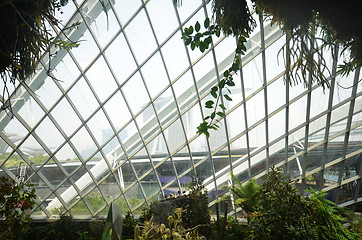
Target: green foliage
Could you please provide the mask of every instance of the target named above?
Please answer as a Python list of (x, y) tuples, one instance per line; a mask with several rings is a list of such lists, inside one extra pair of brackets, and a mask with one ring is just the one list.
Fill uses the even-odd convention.
[(259, 203), (249, 220), (248, 229), (250, 235), (250, 239), (304, 239), (313, 239), (318, 240), (322, 239), (337, 240), (346, 240), (359, 239), (358, 235), (343, 227), (341, 221), (346, 219), (341, 214), (343, 210), (335, 206), (335, 204), (325, 198), (325, 193), (321, 192), (317, 193), (312, 190), (312, 194), (308, 196), (304, 197), (300, 194), (291, 185), (292, 181), (284, 177), (282, 173), (273, 167), (266, 177), (258, 192)]
[(271, 169), (260, 188), (258, 196), (259, 200), (259, 205), (254, 213), (249, 219), (248, 229), (250, 234), (250, 239), (313, 239), (310, 222), (312, 213), (302, 196), (291, 186), (291, 182), (283, 176), (283, 174), (275, 169)]
[(146, 221), (143, 225), (136, 225), (134, 233), (135, 231), (134, 240), (150, 240), (155, 239), (153, 240), (173, 239), (177, 240), (186, 239), (205, 239), (200, 237), (196, 229), (197, 228), (187, 229), (184, 228), (182, 222), (182, 215), (183, 211), (182, 208), (178, 208), (174, 211), (176, 216), (175, 218), (171, 216), (168, 218), (170, 227), (168, 228), (163, 224), (157, 225), (150, 221)]
[(105, 221), (95, 220), (97, 221), (81, 221), (72, 219), (70, 216), (62, 215), (59, 220), (52, 222), (33, 222), (27, 226), (27, 228), (21, 233), (17, 235), (14, 239), (19, 240), (62, 240), (92, 240), (101, 239), (101, 236)]
[[(218, 130), (219, 126), (218, 124), (219, 120), (215, 118), (217, 117), (221, 118), (225, 117), (224, 111), (227, 110), (222, 101), (232, 101), (232, 99), (229, 95), (231, 92), (229, 88), (235, 86), (233, 77), (240, 69), (240, 54), (245, 54), (246, 49), (245, 44), (249, 36), (248, 34), (252, 29), (238, 33), (238, 43), (235, 52), (235, 56), (231, 67), (223, 73), (223, 77), (220, 82), (211, 88), (210, 93), (213, 98), (205, 103), (205, 108), (214, 109), (209, 115), (204, 117), (203, 121), (197, 128), (197, 134), (205, 134), (208, 138), (210, 135), (209, 130)], [(192, 26), (185, 28), (182, 34), (182, 38), (186, 45), (190, 45), (192, 50), (198, 47), (202, 53), (212, 45), (212, 35), (219, 37), (222, 29), (225, 31), (231, 31), (225, 29), (220, 25), (210, 25), (210, 19), (206, 18), (203, 25), (207, 31), (200, 32), (201, 26), (199, 22), (196, 22), (195, 26)], [(194, 29), (196, 33), (194, 35)]]
[(124, 218), (123, 221), (122, 238), (124, 239), (128, 239), (133, 238), (134, 234), (134, 228), (135, 228), (137, 224), (137, 220), (134, 217), (131, 212), (127, 212), (127, 213)]
[(312, 189), (310, 189), (311, 194), (306, 198), (307, 204), (312, 208), (314, 224), (315, 224), (314, 229), (315, 236), (318, 237), (315, 239), (344, 239), (348, 240), (359, 239), (358, 235), (350, 231), (346, 228), (344, 228), (341, 221), (346, 219), (341, 215), (347, 212), (345, 209), (337, 207), (336, 204), (330, 201), (325, 198), (326, 193), (322, 192), (316, 192)]
[(212, 45), (212, 36), (219, 37), (222, 31), (226, 36), (232, 35), (238, 38), (238, 43), (235, 53), (235, 58), (230, 68), (223, 73), (223, 77), (218, 84), (211, 88), (210, 93), (213, 98), (205, 103), (205, 108), (213, 110), (210, 115), (206, 116), (197, 128), (197, 134), (205, 134), (208, 139), (210, 135), (210, 130), (218, 130), (220, 118), (225, 117), (223, 100), (228, 101), (232, 100), (228, 94), (230, 90), (224, 86), (234, 87), (233, 76), (240, 70), (240, 62), (239, 55), (246, 53), (245, 42), (251, 32), (257, 25), (251, 13), (255, 10), (261, 20), (264, 16), (270, 17), (282, 27), (287, 36), (285, 45), (279, 51), (283, 56), (286, 70), (284, 78), (286, 83), (291, 85), (301, 83), (307, 87), (309, 83), (322, 85), (323, 89), (328, 86), (331, 74), (324, 52), (332, 51), (336, 57), (335, 51), (338, 45), (342, 46), (342, 52), (349, 56), (338, 67), (337, 74), (347, 75), (362, 65), (362, 32), (359, 28), (351, 27), (350, 22), (358, 22), (361, 9), (357, 7), (341, 9), (339, 1), (327, 4), (323, 1), (299, 1), (277, 0), (273, 1), (267, 0), (252, 0), (253, 5), (249, 8), (246, 0), (212, 0), (213, 20), (205, 19), (204, 23), (205, 31), (201, 32), (201, 25), (198, 21), (192, 26), (185, 28), (182, 37), (186, 45), (190, 45), (192, 50), (199, 48), (202, 53)]
[(252, 16), (248, 6), (247, 5), (247, 1), (243, 0), (213, 0), (213, 8), (214, 20), (217, 26), (220, 26), (226, 36), (231, 35), (238, 37), (242, 36), (246, 36), (251, 33), (252, 30), (256, 27), (256, 23)]
[[(3, 89), (3, 93), (9, 96), (8, 83), (15, 85), (15, 81), (23, 82), (34, 72), (42, 53), (47, 52), (50, 56), (55, 53), (50, 51), (50, 47), (69, 49), (78, 46), (78, 43), (68, 40), (64, 40), (52, 37), (48, 25), (55, 27), (60, 31), (64, 31), (59, 20), (54, 17), (56, 11), (60, 11), (61, 7), (67, 4), (68, 0), (35, 0), (31, 1), (17, 0), (0, 2), (0, 14), (1, 18), (0, 25), (0, 34), (1, 38), (0, 45), (0, 75), (4, 84)], [(1, 107), (11, 109), (11, 104), (9, 101)], [(76, 24), (69, 28), (78, 27)]]
[(240, 222), (235, 218), (231, 216), (227, 216), (227, 220), (225, 221), (224, 217), (222, 217), (218, 220), (213, 223), (212, 226), (212, 238), (210, 239), (217, 240), (235, 240), (248, 239), (248, 236), (247, 225), (241, 222)]
[(30, 211), (33, 207), (35, 203), (34, 199), (37, 197), (35, 193), (35, 189), (28, 189), (33, 186), (29, 184), (16, 184), (9, 179), (2, 177), (0, 180), (0, 218), (2, 219), (0, 222), (0, 239), (12, 239), (17, 233), (22, 231), (30, 220)]
[(203, 180), (198, 176), (192, 178), (192, 181), (189, 186), (190, 191), (187, 197), (190, 200), (188, 205), (185, 208), (184, 212), (182, 216), (182, 221), (185, 228), (193, 228), (197, 227), (199, 232), (204, 236), (208, 237), (210, 234), (210, 225), (209, 227), (210, 220), (210, 216), (208, 204), (208, 193), (203, 184)]
[(243, 186), (239, 179), (234, 175), (231, 172), (234, 184), (231, 186), (229, 188), (235, 200), (235, 204), (240, 206), (246, 213), (250, 213), (254, 212), (256, 208), (259, 205), (258, 192), (260, 188), (261, 187), (257, 184), (255, 179), (250, 180)]

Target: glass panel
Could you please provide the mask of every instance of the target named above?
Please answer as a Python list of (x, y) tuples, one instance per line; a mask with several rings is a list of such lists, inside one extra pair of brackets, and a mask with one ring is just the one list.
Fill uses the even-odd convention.
[(49, 156), (40, 144), (36, 141), (34, 137), (30, 135), (25, 141), (21, 144), (20, 149), (31, 162), (36, 165), (40, 165), (44, 163), (44, 161), (48, 160)]
[[(104, 47), (119, 30), (119, 26), (112, 10), (111, 9), (107, 10), (102, 9), (104, 10), (98, 15), (96, 19), (91, 19), (93, 20), (91, 23), (90, 27), (92, 30), (99, 44), (103, 47)], [(109, 6), (111, 2), (106, 1), (105, 3), (104, 1), (105, 8), (110, 8), (110, 6)], [(96, 4), (101, 4), (101, 1)], [(99, 6), (101, 7), (103, 8), (103, 6)]]
[(131, 116), (127, 106), (120, 92), (118, 92), (104, 105), (104, 109), (106, 110), (108, 116), (116, 129), (117, 130), (124, 125), (127, 121), (131, 119)]
[(267, 98), (268, 114), (272, 113), (273, 112), (277, 109), (282, 106), (286, 103), (285, 90), (286, 88), (284, 83), (283, 78), (279, 78), (279, 79), (272, 83), (271, 85), (267, 86), (268, 95)]
[(249, 132), (249, 140), (250, 148), (253, 149), (262, 147), (266, 145), (265, 136), (265, 124), (264, 122), (262, 123), (251, 130)]
[[(159, 43), (161, 43), (176, 29), (178, 25), (176, 17), (175, 12), (173, 9), (174, 7), (171, 1), (155, 0), (148, 2), (146, 6), (151, 20), (151, 22), (157, 37)], [(162, 9), (162, 11), (159, 10)]]
[(262, 62), (261, 55), (259, 55), (256, 57), (243, 67), (243, 73), (244, 85), (246, 93), (246, 97), (262, 86), (263, 82), (262, 75)]
[(127, 102), (129, 105), (133, 114), (135, 114), (150, 101), (147, 92), (140, 75), (141, 74), (137, 73), (123, 86), (122, 90)]
[(130, 206), (133, 210), (134, 209), (144, 202), (143, 193), (142, 195), (141, 189), (138, 184), (137, 182), (136, 184), (131, 187), (126, 193), (125, 191), (125, 196), (130, 204)]
[(90, 214), (89, 210), (83, 200), (81, 200), (78, 202), (73, 206), (72, 205), (71, 211), (74, 213), (72, 214), (79, 215), (91, 215), (91, 212)]
[(179, 75), (184, 71), (185, 71), (188, 66), (188, 61), (187, 56), (185, 50), (185, 46), (181, 40), (180, 42), (181, 36), (180, 32), (177, 32), (161, 49), (169, 75), (172, 81)]
[(136, 65), (132, 55), (126, 41), (124, 37), (124, 34), (122, 33), (114, 40), (110, 46), (106, 49), (105, 54), (108, 60), (113, 72), (117, 78), (118, 82), (121, 84), (127, 79), (129, 78), (131, 73), (136, 70)]
[[(63, 88), (63, 89), (67, 89), (78, 77), (80, 73), (79, 69), (78, 68), (75, 64), (71, 57), (67, 54), (58, 65), (57, 64), (56, 70), (52, 71), (55, 77)], [(55, 94), (57, 93), (53, 93), (51, 94)], [(80, 44), (83, 45), (83, 44), (84, 43)]]
[(156, 43), (144, 10), (142, 9), (137, 15), (124, 30), (126, 33), (131, 46), (131, 48), (139, 64), (143, 62), (156, 48)]
[(97, 59), (97, 60), (92, 66), (86, 73), (87, 77), (89, 81), (96, 93), (101, 102), (105, 101), (105, 99), (109, 97), (109, 95), (117, 89), (117, 86), (113, 77), (110, 72), (108, 67), (103, 58), (104, 57), (101, 57)]
[(156, 53), (141, 69), (144, 78), (148, 89), (152, 98), (155, 98), (157, 94), (158, 94), (165, 88), (169, 85), (169, 83), (165, 70), (164, 66), (162, 62), (161, 57), (159, 53)]
[(90, 120), (87, 124), (94, 137), (95, 137), (99, 145), (103, 145), (108, 139), (109, 137), (113, 132), (102, 110), (99, 110)]
[(249, 127), (256, 123), (258, 121), (265, 117), (265, 112), (264, 97), (264, 93), (265, 92), (261, 91), (260, 92), (246, 102), (246, 108), (248, 124)]
[(336, 84), (334, 92), (333, 105), (334, 105), (350, 97), (351, 95), (353, 83), (354, 76), (355, 74), (354, 73), (350, 73), (347, 77), (342, 77), (339, 75), (336, 76), (336, 81), (335, 79)]
[(136, 120), (137, 123), (140, 131), (140, 135), (142, 136), (144, 141), (147, 142), (157, 134), (161, 131), (159, 126), (153, 110), (153, 106), (149, 105), (142, 113), (142, 114), (137, 117)]
[(71, 51), (74, 55), (78, 63), (83, 70), (86, 68), (97, 55), (99, 51), (91, 35), (88, 30), (82, 35), (82, 37), (78, 40), (82, 42), (81, 43), (78, 47), (71, 49)]
[[(69, 103), (65, 97), (56, 105), (56, 106), (52, 111), (51, 113), (54, 118), (61, 127), (65, 133), (69, 136), (78, 128), (81, 123), (78, 117)], [(63, 114), (66, 113), (68, 114)]]
[(180, 120), (176, 120), (172, 125), (165, 130), (165, 133), (166, 143), (168, 146), (169, 150), (171, 154), (177, 150), (181, 145), (185, 143), (186, 140), (182, 130), (181, 124)]
[(120, 0), (116, 0), (115, 3), (114, 7), (117, 13), (117, 15), (123, 25), (126, 23), (141, 5), (141, 1), (136, 1)]
[(82, 77), (72, 88), (68, 93), (69, 98), (70, 98), (77, 109), (80, 113), (83, 118), (83, 119), (87, 119), (95, 110), (99, 105), (88, 85)]
[(285, 116), (285, 111), (283, 108), (283, 110), (274, 115), (270, 118), (269, 117), (268, 123), (269, 139), (269, 143), (276, 139), (284, 134), (285, 134), (285, 125), (286, 127), (285, 121), (286, 117)]
[[(48, 148), (51, 149), (55, 149), (59, 147), (65, 140), (53, 123), (48, 117), (46, 117), (35, 130), (36, 133), (44, 143), (46, 143)], [(64, 118), (64, 113), (63, 116)]]
[[(49, 110), (60, 96), (61, 92), (56, 84), (55, 84), (53, 79), (49, 77), (47, 77), (44, 81), (40, 88), (35, 89), (31, 88), (34, 92), (43, 105)], [(62, 62), (57, 66), (61, 66), (59, 68), (60, 70), (62, 65), (63, 67), (63, 62)], [(62, 83), (63, 79), (62, 81), (60, 78), (58, 82)], [(19, 98), (20, 101), (24, 98)], [(66, 76), (64, 76), (65, 81), (66, 80)], [(58, 70), (57, 71), (53, 71), (53, 72), (57, 72)], [(67, 73), (63, 74), (66, 75)], [(35, 85), (38, 86), (38, 84)], [(34, 85), (29, 85), (32, 86)]]
[[(266, 64), (266, 72), (267, 80), (269, 81), (284, 70), (285, 69), (284, 64), (284, 60), (285, 56), (283, 56), (283, 52), (279, 52), (282, 47), (284, 46), (285, 42), (285, 37), (282, 37), (279, 39), (270, 46), (265, 50)], [(278, 80), (282, 85), (283, 83), (283, 88), (280, 88), (280, 92), (284, 91), (285, 87), (285, 85), (282, 80), (281, 78), (280, 81)], [(268, 25), (264, 23), (264, 26)]]
[(83, 126), (73, 137), (71, 140), (71, 141), (82, 158), (84, 160), (88, 159), (96, 150), (97, 148), (94, 143), (92, 139), (87, 131)]
[(306, 118), (305, 117), (306, 108), (307, 96), (304, 96), (296, 102), (295, 102), (290, 105), (289, 112), (289, 129), (293, 129), (298, 126), (304, 123), (305, 123)]
[[(192, 1), (182, 2), (182, 7), (177, 8), (178, 13), (182, 23), (183, 22), (194, 12), (196, 8), (198, 8), (202, 3), (202, 1), (200, 0), (196, 0)], [(194, 21), (190, 21), (192, 22), (196, 22), (196, 20)], [(204, 9), (200, 9), (202, 10), (198, 12), (200, 12)], [(187, 26), (188, 28), (188, 25)]]
[(44, 114), (44, 112), (34, 100), (32, 97), (25, 101), (22, 97), (18, 100), (24, 100), (24, 102), (21, 103), (22, 107), (18, 112), (19, 114), (23, 119), (31, 128), (35, 126), (35, 125), (40, 119)]
[[(105, 207), (106, 207), (107, 202), (105, 201), (98, 188), (95, 188), (92, 192), (85, 196), (85, 198), (89, 205), (92, 209), (95, 213), (96, 212)], [(107, 208), (103, 211), (102, 211), (100, 215), (107, 215), (108, 211), (108, 208)]]

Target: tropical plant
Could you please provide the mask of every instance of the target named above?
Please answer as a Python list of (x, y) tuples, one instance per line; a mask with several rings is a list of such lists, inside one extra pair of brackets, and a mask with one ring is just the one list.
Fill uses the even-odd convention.
[[(30, 1), (24, 0), (5, 0), (0, 3), (0, 14), (1, 18), (0, 25), (0, 74), (3, 84), (3, 89), (2, 94), (3, 98), (9, 97), (8, 84), (15, 84), (18, 80), (21, 84), (34, 72), (40, 58), (41, 54), (47, 52), (50, 56), (55, 53), (55, 49), (62, 48), (69, 49), (78, 46), (78, 43), (68, 40), (63, 40), (52, 36), (50, 26), (60, 31), (64, 31), (63, 27), (59, 20), (55, 18), (55, 12), (59, 10), (68, 3), (68, 0), (34, 0)], [(0, 108), (3, 110), (8, 108), (11, 112), (11, 105), (9, 100)], [(76, 24), (69, 27), (76, 27)], [(53, 50), (50, 49), (53, 45)]]
[(35, 189), (31, 189), (32, 185), (28, 184), (17, 184), (9, 179), (2, 177), (0, 180), (0, 219), (1, 217), (0, 226), (0, 239), (12, 239), (15, 234), (22, 231), (26, 225), (30, 220), (30, 211), (33, 207), (35, 203), (34, 199), (37, 197), (35, 193)]
[(347, 229), (348, 228), (343, 227), (342, 221), (346, 220), (346, 217), (342, 216), (348, 213), (346, 209), (338, 207), (332, 202), (325, 198), (326, 194), (325, 192), (316, 192), (312, 189), (309, 189), (310, 195), (306, 199), (307, 202), (313, 213), (313, 224), (315, 224), (314, 231), (316, 239), (344, 239), (348, 240), (359, 239), (359, 235)]
[(249, 214), (255, 211), (259, 203), (258, 194), (259, 188), (260, 190), (260, 185), (257, 184), (255, 179), (250, 179), (244, 186), (241, 182), (235, 175), (231, 173), (232, 179), (234, 184), (229, 187), (229, 189), (231, 192), (234, 199), (234, 204), (235, 204), (241, 207), (245, 212)]
[(335, 206), (336, 205), (325, 198), (326, 193), (320, 192), (319, 193), (309, 190), (313, 193), (305, 197), (292, 187), (292, 181), (285, 177), (278, 169), (272, 168), (261, 185), (258, 193), (259, 203), (255, 211), (250, 217), (248, 225), (249, 237), (254, 240), (258, 239), (311, 239), (319, 240), (323, 239), (338, 240), (355, 240), (359, 239), (358, 235), (343, 227), (341, 220), (346, 220), (342, 215), (344, 210)]
[(178, 207), (175, 211), (176, 218), (170, 215), (168, 219), (169, 221), (169, 228), (164, 224), (155, 224), (151, 221), (147, 221), (142, 225), (136, 225), (134, 233), (135, 233), (134, 238), (136, 240), (150, 240), (155, 239), (153, 240), (173, 239), (177, 240), (186, 239), (206, 239), (198, 234), (197, 227), (189, 229), (184, 228), (182, 222), (182, 217), (183, 209)]
[(182, 215), (182, 223), (184, 227), (188, 229), (198, 227), (199, 233), (208, 238), (210, 234), (210, 214), (208, 204), (208, 194), (207, 189), (204, 187), (203, 180), (198, 176), (192, 178), (192, 181), (189, 186), (190, 191), (186, 198), (189, 199), (188, 204), (186, 204), (184, 211)]
[[(236, 37), (238, 43), (235, 52), (235, 58), (230, 68), (223, 73), (223, 77), (216, 85), (211, 88), (210, 93), (215, 100), (210, 100), (205, 103), (205, 108), (213, 109), (210, 115), (204, 117), (203, 121), (197, 128), (197, 133), (210, 136), (209, 130), (218, 130), (218, 116), (223, 119), (225, 107), (222, 100), (231, 101), (231, 97), (227, 93), (230, 87), (234, 86), (233, 77), (240, 69), (240, 55), (244, 54), (246, 50), (245, 43), (251, 31), (256, 27), (256, 23), (252, 15), (255, 11), (259, 16), (259, 20), (268, 17), (280, 25), (286, 34), (286, 42), (280, 51), (283, 55), (286, 69), (284, 79), (287, 84), (293, 84), (304, 83), (305, 87), (314, 83), (320, 85), (324, 88), (329, 86), (331, 73), (327, 64), (325, 54), (326, 50), (331, 50), (334, 58), (339, 45), (342, 49), (342, 54), (348, 55), (339, 67), (338, 74), (347, 75), (362, 65), (362, 30), (350, 26), (359, 21), (359, 16), (362, 9), (358, 6), (351, 8), (340, 8), (340, 2), (327, 4), (323, 1), (299, 1), (277, 0), (273, 1), (265, 0), (252, 0), (252, 5), (248, 7), (247, 0), (212, 0), (213, 19), (205, 19), (204, 23), (205, 31), (200, 32), (201, 26), (199, 22), (192, 26), (185, 28), (182, 37), (186, 45), (190, 45), (192, 50), (198, 47), (202, 53), (212, 45), (212, 35), (220, 36), (221, 31), (227, 36), (232, 35)], [(350, 2), (351, 7), (356, 5)], [(175, 4), (180, 1), (174, 0)]]

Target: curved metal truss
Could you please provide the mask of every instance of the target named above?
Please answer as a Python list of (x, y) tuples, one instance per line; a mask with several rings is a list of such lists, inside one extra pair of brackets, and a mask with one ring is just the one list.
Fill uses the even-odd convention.
[(153, 200), (187, 191), (187, 185), (193, 176), (201, 175), (210, 194), (210, 207), (214, 204), (217, 196), (223, 193), (222, 187), (229, 184), (230, 170), (243, 181), (253, 178), (262, 178), (271, 166), (279, 167), (292, 178), (300, 180), (296, 187), (303, 189), (310, 187), (328, 192), (328, 197), (339, 205), (349, 207), (354, 211), (361, 211), (362, 133), (362, 86), (359, 80), (359, 70), (345, 78), (335, 75), (338, 59), (326, 56), (331, 72), (329, 89), (313, 86), (290, 86), (283, 81), (284, 71), (283, 59), (278, 53), (286, 40), (280, 28), (267, 22), (260, 22), (247, 43), (247, 53), (241, 57), (242, 68), (237, 77), (237, 84), (231, 91), (232, 102), (227, 104), (226, 118), (220, 120), (220, 129), (208, 138), (196, 135), (196, 128), (208, 110), (203, 107), (209, 96), (210, 88), (217, 83), (224, 70), (229, 67), (234, 57), (235, 39), (222, 37), (213, 39), (212, 47), (203, 53), (191, 51), (181, 42), (182, 29), (211, 16), (211, 6), (203, 1), (184, 1), (182, 8), (174, 6), (172, 0), (127, 1), (123, 0), (72, 0), (64, 10), (65, 14), (57, 16), (68, 26), (77, 22), (79, 27), (58, 34), (59, 39), (81, 41), (80, 47), (70, 50), (52, 49), (52, 55), (44, 54), (41, 60), (41, 66), (27, 83), (16, 85), (9, 99), (0, 98), (2, 102), (11, 101), (13, 109), (13, 119), (8, 112), (0, 112), (1, 141), (0, 174), (18, 181), (23, 180), (34, 184), (38, 196), (37, 205), (33, 212), (33, 218), (51, 218), (66, 212), (77, 218), (93, 218), (105, 215), (111, 202), (116, 201), (123, 209), (137, 214)]

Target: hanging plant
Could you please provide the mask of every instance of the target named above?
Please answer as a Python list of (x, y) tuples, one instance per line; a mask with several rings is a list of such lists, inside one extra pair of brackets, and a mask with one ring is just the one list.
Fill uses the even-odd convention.
[[(54, 17), (55, 13), (68, 3), (68, 0), (4, 0), (0, 5), (0, 75), (4, 85), (2, 93), (3, 100), (6, 100), (9, 96), (8, 84), (15, 84), (16, 81), (24, 81), (34, 72), (42, 53), (46, 52), (50, 52), (50, 46), (54, 45), (58, 47), (69, 48), (75, 47), (79, 44), (69, 41), (63, 41), (54, 38), (51, 34), (50, 30), (47, 26), (52, 26), (61, 30), (62, 26), (58, 19)], [(11, 104), (3, 104), (2, 109), (11, 109)]]

